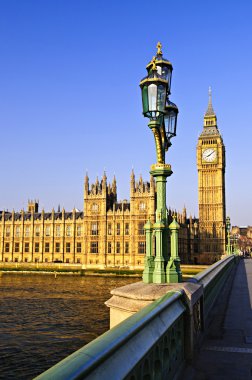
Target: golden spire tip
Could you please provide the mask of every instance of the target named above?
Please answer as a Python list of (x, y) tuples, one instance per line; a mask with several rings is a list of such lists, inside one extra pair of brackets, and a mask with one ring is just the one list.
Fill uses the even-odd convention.
[(161, 51), (162, 45), (160, 42), (158, 42), (156, 47), (157, 49), (157, 55), (162, 55), (162, 49)]

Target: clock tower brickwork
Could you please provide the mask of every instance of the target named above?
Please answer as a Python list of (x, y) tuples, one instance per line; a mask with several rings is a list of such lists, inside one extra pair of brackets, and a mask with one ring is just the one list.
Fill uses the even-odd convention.
[(211, 89), (209, 91), (209, 101), (207, 110), (204, 117), (204, 128), (198, 140), (197, 149), (198, 188), (199, 218), (199, 262), (204, 263), (212, 263), (218, 260), (225, 252), (226, 241), (225, 224), (226, 214), (225, 191), (225, 148), (222, 137), (217, 126), (217, 118), (212, 105)]

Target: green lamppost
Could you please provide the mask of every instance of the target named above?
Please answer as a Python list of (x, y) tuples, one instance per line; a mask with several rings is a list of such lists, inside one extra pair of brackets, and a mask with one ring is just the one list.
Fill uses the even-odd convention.
[(230, 217), (227, 217), (226, 220), (227, 237), (227, 255), (231, 255), (232, 254), (232, 250), (230, 238), (230, 232), (231, 228)]
[(234, 236), (234, 252), (237, 256), (239, 253), (238, 238), (236, 233)]
[[(172, 251), (173, 247), (176, 247), (176, 243), (171, 244), (171, 256), (168, 255), (168, 236), (169, 230), (166, 203), (166, 179), (172, 174), (171, 165), (165, 163), (165, 153), (171, 145), (170, 139), (176, 135), (176, 130), (178, 109), (176, 105), (169, 100), (171, 85), (172, 65), (168, 60), (164, 58), (161, 49), (161, 44), (158, 42), (156, 55), (146, 67), (148, 74), (140, 83), (142, 93), (143, 115), (150, 120), (148, 126), (152, 131), (154, 136), (156, 148), (156, 158), (157, 162), (151, 166), (150, 174), (155, 178), (157, 193), (157, 203), (156, 216), (154, 225), (149, 221), (145, 224), (146, 238), (146, 247), (145, 268), (143, 274), (143, 281), (147, 283), (153, 283), (178, 282), (182, 279), (179, 265), (179, 258), (177, 252)], [(155, 258), (153, 255), (153, 236), (155, 236)], [(173, 275), (170, 277), (170, 271), (173, 271)], [(177, 235), (175, 231), (174, 235), (176, 240)], [(177, 274), (174, 276), (174, 268)], [(177, 224), (175, 230), (178, 230)]]

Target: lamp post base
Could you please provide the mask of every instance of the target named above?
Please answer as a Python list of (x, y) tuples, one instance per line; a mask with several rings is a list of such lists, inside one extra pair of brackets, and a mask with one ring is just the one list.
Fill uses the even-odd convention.
[(150, 257), (145, 257), (145, 267), (144, 269), (142, 278), (144, 283), (152, 283), (153, 281), (153, 274), (155, 265), (154, 261), (154, 257), (152, 256)]
[(180, 269), (180, 261), (181, 260), (177, 259), (170, 258), (170, 259), (168, 262), (166, 269), (166, 282), (169, 283), (177, 283), (182, 282), (182, 273)]
[(164, 259), (161, 257), (156, 257), (154, 261), (155, 263), (155, 268), (153, 274), (153, 283), (159, 284), (164, 283), (166, 282), (165, 273), (164, 263)]

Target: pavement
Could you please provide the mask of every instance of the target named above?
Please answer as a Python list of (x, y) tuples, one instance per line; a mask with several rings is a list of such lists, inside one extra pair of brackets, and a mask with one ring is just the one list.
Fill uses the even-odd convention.
[(198, 352), (197, 352), (193, 361), (185, 370), (180, 380), (252, 380), (252, 259), (242, 259), (225, 285), (223, 290), (213, 310), (211, 317), (211, 322), (207, 330), (207, 333)]

